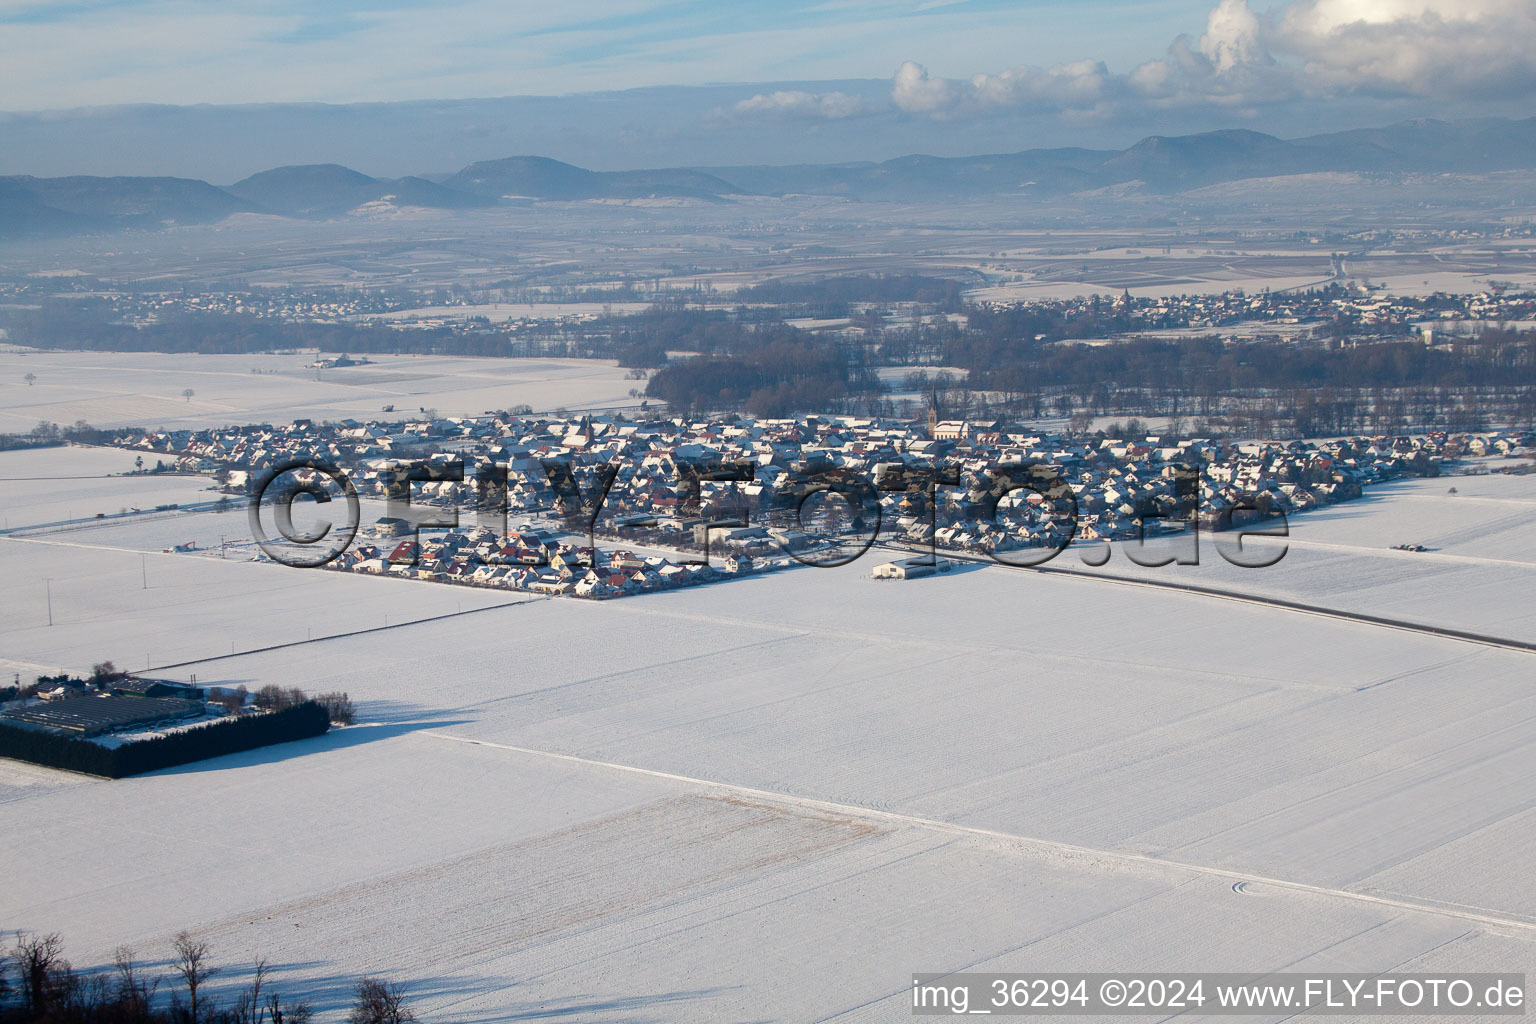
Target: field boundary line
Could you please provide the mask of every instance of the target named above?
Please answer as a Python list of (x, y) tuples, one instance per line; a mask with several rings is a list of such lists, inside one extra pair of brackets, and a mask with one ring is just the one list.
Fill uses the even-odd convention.
[(424, 729), (414, 735), (502, 750), (590, 767), (639, 775), (851, 817), (874, 819), (928, 830), (1003, 841), (1055, 855), (1065, 854), (1086, 859), (1115, 861), (1130, 865), (1188, 872), (1238, 883), (1247, 883), (1461, 919), (1536, 935), (1536, 921), (1479, 912), (1458, 905), (1376, 895), (1123, 851), (1105, 850), (903, 813), (801, 796), (573, 755), (470, 738)]
[[(1392, 629), (1529, 654), (1536, 654), (1536, 643), (1382, 616), (1216, 587), (1048, 565), (1028, 566), (1011, 566), (990, 558), (940, 549), (938, 557), (953, 561), (1027, 570), (1043, 574), (1129, 586), (1137, 586), (1220, 599)], [(880, 544), (887, 549), (923, 555), (931, 554), (931, 549), (888, 544)]]
[(507, 602), (400, 622), (301, 640), (292, 641), (225, 654), (219, 654), (197, 659), (146, 668), (145, 672), (157, 672), (285, 649), (303, 646), (379, 632), (383, 632), (465, 616), (503, 608), (521, 606), (551, 600), (547, 597), (533, 597), (522, 600)]

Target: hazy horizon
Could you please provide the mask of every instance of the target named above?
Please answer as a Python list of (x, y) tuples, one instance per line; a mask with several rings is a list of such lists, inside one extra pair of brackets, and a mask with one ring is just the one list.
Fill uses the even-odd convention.
[[(1254, 123), (1237, 118), (1165, 116), (1155, 120), (1084, 125), (1043, 125), (1024, 117), (978, 121), (913, 123), (911, 116), (892, 113), (853, 125), (774, 124), (729, 128), (709, 124), (707, 108), (694, 126), (642, 132), (613, 129), (621, 138), (608, 138), (584, 116), (594, 111), (614, 117), (615, 105), (647, 106), (662, 92), (675, 108), (699, 108), (744, 87), (712, 86), (638, 90), (564, 97), (518, 97), (365, 104), (128, 105), (43, 114), (0, 113), (0, 175), (172, 176), (228, 185), (261, 171), (292, 165), (339, 164), (378, 178), (452, 173), (475, 162), (515, 156), (544, 156), (593, 170), (616, 171), (660, 168), (877, 162), (908, 156), (966, 157), (1055, 148), (1122, 150), (1150, 136), (1179, 136), (1238, 129), (1292, 139), (1340, 131), (1380, 128), (1418, 119), (1470, 120), (1520, 117), (1525, 111), (1498, 109), (1465, 119), (1424, 104), (1383, 107), (1340, 104), (1322, 121), (1311, 115), (1279, 115)], [(866, 82), (776, 84), (860, 86)]]
[(448, 172), (480, 160), (516, 155), (548, 156), (597, 170), (881, 160), (906, 155), (967, 156), (1044, 147), (1123, 148), (1144, 137), (1244, 127), (1285, 138), (1427, 117), (1520, 116), (1536, 96), (1536, 14), (1516, 0), (1295, 0), (1263, 8), (1244, 1), (1001, 5), (988, 0), (783, 2), (725, 16), (700, 3), (639, 0), (622, 6), (463, 5), (437, 13), (404, 1), (381, 11), (346, 4), (317, 12), (283, 3), (261, 4), (235, 15), (149, 0), (103, 7), (61, 7), (11, 0), (0, 5), (0, 57), (11, 71), (0, 98), (0, 174), (186, 175), (224, 185), (276, 165), (336, 162), (376, 176)]

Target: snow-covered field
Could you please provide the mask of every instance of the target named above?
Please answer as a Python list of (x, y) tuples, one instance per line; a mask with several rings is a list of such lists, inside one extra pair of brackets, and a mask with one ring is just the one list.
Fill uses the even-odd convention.
[[(1536, 620), (1529, 614), (1531, 597), (1536, 596), (1536, 475), (1493, 475), (1400, 480), (1368, 489), (1365, 499), (1336, 505), (1298, 517), (1291, 522), (1292, 536), (1283, 540), (1254, 538), (1244, 542), (1259, 551), (1287, 549), (1279, 564), (1258, 570), (1233, 567), (1221, 558), (1214, 537), (1203, 537), (1199, 567), (1140, 568), (1117, 552), (1103, 568), (1103, 573), (1190, 582), (1536, 643)], [(1076, 553), (1068, 551), (1056, 560), (1064, 567), (1084, 568)], [(1423, 553), (1392, 550), (1397, 544), (1423, 544)]]
[[(203, 933), (226, 964), (271, 957), (281, 989), (314, 992), (325, 1021), (338, 1020), (358, 974), (383, 973), (404, 981), (424, 1021), (778, 1021), (907, 1019), (913, 971), (1320, 971), (1535, 970), (1536, 655), (1275, 608), (1101, 580), (986, 567), (901, 584), (868, 579), (878, 553), (838, 570), (809, 569), (610, 603), (550, 600), (157, 551), (174, 529), (211, 531), (218, 512), (1, 538), (11, 586), (0, 589), (0, 653), (23, 673), (112, 659), (127, 667), (205, 659), (163, 673), (204, 683), (349, 691), (365, 723), (318, 738), (109, 784), (0, 762), (0, 856), (26, 867), (28, 884), (0, 895), (3, 926), (63, 932), (76, 964), (101, 963), (120, 942), (159, 957), (180, 927)], [(1229, 569), (1207, 544), (1205, 564), (1135, 572), (1526, 639), (1536, 573), (1536, 479), (1498, 476), (1395, 483), (1358, 502), (1294, 520), (1291, 552), (1271, 569)], [(52, 578), (55, 626), (46, 626), (43, 578)], [(1422, 555), (1385, 550), (1400, 541), (1429, 545)], [(1104, 572), (1134, 569), (1118, 552)]]
[[(134, 473), (136, 453), (116, 449), (69, 446), (0, 453), (0, 529), (7, 530), (93, 518), (97, 515), (116, 516), (138, 509), (151, 512), (159, 505), (203, 504), (220, 498), (207, 477)], [(152, 468), (157, 458), (151, 453), (144, 465)]]
[(255, 422), (287, 422), (297, 417), (379, 419), (386, 404), (402, 415), (433, 407), (442, 415), (467, 415), (528, 404), (538, 411), (639, 406), (627, 393), (636, 386), (613, 361), (569, 359), (510, 359), (428, 356), (370, 356), (370, 365), (314, 370), (315, 353), (226, 355), (32, 351), (4, 348), (0, 350), (0, 433), (26, 433), (43, 420), (68, 426), (81, 418), (98, 427), (136, 425), (193, 428)]

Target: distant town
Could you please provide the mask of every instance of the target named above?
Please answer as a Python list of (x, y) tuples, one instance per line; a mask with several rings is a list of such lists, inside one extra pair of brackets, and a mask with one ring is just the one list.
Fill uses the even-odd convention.
[[(593, 348), (594, 337), (621, 330), (625, 316), (654, 305), (728, 310), (828, 304), (827, 297), (796, 293), (793, 287), (738, 294), (707, 288), (658, 288), (637, 280), (618, 287), (517, 287), (508, 281), (420, 290), (397, 288), (251, 288), (236, 290), (156, 289), (94, 279), (0, 280), (0, 302), (15, 309), (61, 302), (96, 306), (119, 325), (137, 328), (174, 323), (190, 316), (230, 316), (299, 324), (383, 324), (402, 331), (441, 330), (508, 335), (531, 330), (555, 354), (568, 354), (572, 343), (582, 350)], [(1176, 295), (1132, 295), (1129, 290), (1087, 292), (1075, 298), (975, 299), (976, 308), (992, 312), (1015, 309), (1046, 315), (1068, 325), (1060, 340), (1079, 340), (1142, 332), (1236, 330), (1238, 336), (1335, 339), (1350, 334), (1371, 338), (1402, 337), (1436, 329), (1465, 336), (1484, 326), (1536, 322), (1536, 294), (1497, 286), (1471, 293), (1396, 294), (1387, 287), (1350, 280), (1348, 253), (1330, 255), (1334, 276), (1303, 288), (1244, 290)], [(923, 307), (943, 304), (913, 296), (843, 301), (839, 316), (797, 318), (794, 326), (806, 332), (864, 340), (887, 330), (911, 329), (915, 324), (950, 322)], [(1004, 254), (994, 254), (998, 263), (989, 283), (1012, 281)], [(1134, 263), (1144, 249), (1126, 249), (1122, 260)]]
[[(1146, 433), (1076, 435), (990, 422), (929, 418), (925, 425), (858, 418), (726, 419), (584, 417), (570, 420), (504, 414), (372, 423), (349, 420), (199, 430), (119, 432), (111, 441), (179, 470), (213, 474), (228, 495), (247, 495), (271, 470), (302, 459), (340, 467), (376, 515), (366, 516), (355, 542), (328, 563), (330, 569), (591, 598), (617, 597), (831, 560), (857, 535), (867, 535), (885, 547), (998, 557), (1040, 556), (1068, 544), (1142, 540), (1183, 533), (1195, 519), (1203, 529), (1231, 528), (1234, 511), (1261, 520), (1355, 499), (1370, 485), (1406, 476), (1529, 468), (1521, 456), (1536, 437), (1516, 432), (1237, 442)], [(454, 528), (418, 532), (388, 499), (402, 500), (400, 466), (415, 464), (410, 505), (462, 511)], [(1034, 467), (1048, 486), (999, 495), (993, 483), (998, 467)], [(500, 524), (485, 499), (485, 467), (504, 467), (506, 516)], [(851, 488), (827, 496), (817, 479), (880, 481), (879, 487)], [(738, 467), (733, 480), (703, 479), (688, 467)], [(1198, 474), (1194, 494), (1179, 494), (1180, 472)], [(953, 475), (954, 486), (934, 485), (937, 465)], [(569, 485), (552, 480), (551, 465), (569, 470)]]

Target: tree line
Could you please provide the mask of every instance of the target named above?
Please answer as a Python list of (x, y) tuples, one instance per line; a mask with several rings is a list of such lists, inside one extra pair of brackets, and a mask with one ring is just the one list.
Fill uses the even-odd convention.
[(1448, 348), (1429, 348), (1420, 341), (1383, 342), (1338, 348), (1265, 341), (1228, 345), (1216, 336), (1179, 339), (1133, 337), (1102, 345), (1052, 344), (1018, 340), (1005, 350), (980, 355), (961, 340), (942, 351), (945, 363), (972, 370), (971, 386), (1004, 388), (1057, 387), (1078, 391), (1099, 386), (1178, 390), (1190, 394), (1231, 392), (1257, 388), (1330, 387), (1380, 388), (1536, 385), (1536, 333), (1491, 331)]
[(267, 714), (232, 718), (110, 748), (90, 740), (16, 725), (0, 724), (0, 756), (67, 770), (115, 779), (272, 745), (322, 735), (331, 727), (330, 711), (313, 700)]
[[(59, 934), (18, 933), (10, 949), (0, 949), (0, 1024), (311, 1024), (314, 1014), (310, 1000), (283, 993), (272, 979), (273, 971), (265, 958), (252, 964), (248, 981), (229, 999), (210, 994), (210, 985), (226, 971), (213, 963), (209, 942), (182, 931), (174, 937), (166, 976), (152, 976), (130, 947), (118, 947), (111, 965), (78, 971), (66, 957)], [(399, 984), (374, 976), (358, 980), (347, 1024), (411, 1024), (417, 1020)]]
[(710, 355), (668, 363), (650, 374), (644, 394), (663, 401), (673, 408), (694, 411), (739, 409), (760, 417), (785, 417), (804, 410), (832, 408), (859, 386), (859, 375), (846, 349), (838, 346), (819, 346), (800, 341), (779, 341), (727, 355)]
[(850, 304), (909, 302), (934, 306), (945, 312), (959, 311), (963, 305), (963, 285), (957, 280), (919, 275), (847, 275), (828, 278), (784, 279), (766, 282), (738, 290), (733, 296), (735, 301), (800, 307), (806, 313), (823, 316), (839, 317), (848, 315)]
[(102, 301), (49, 300), (38, 309), (12, 310), (3, 322), (11, 342), (35, 348), (98, 351), (233, 354), (311, 348), (336, 352), (509, 356), (506, 336), (502, 333), (433, 328), (405, 330), (371, 323), (326, 323), (200, 311), (169, 311), (153, 322), (136, 325), (120, 322), (109, 305)]

